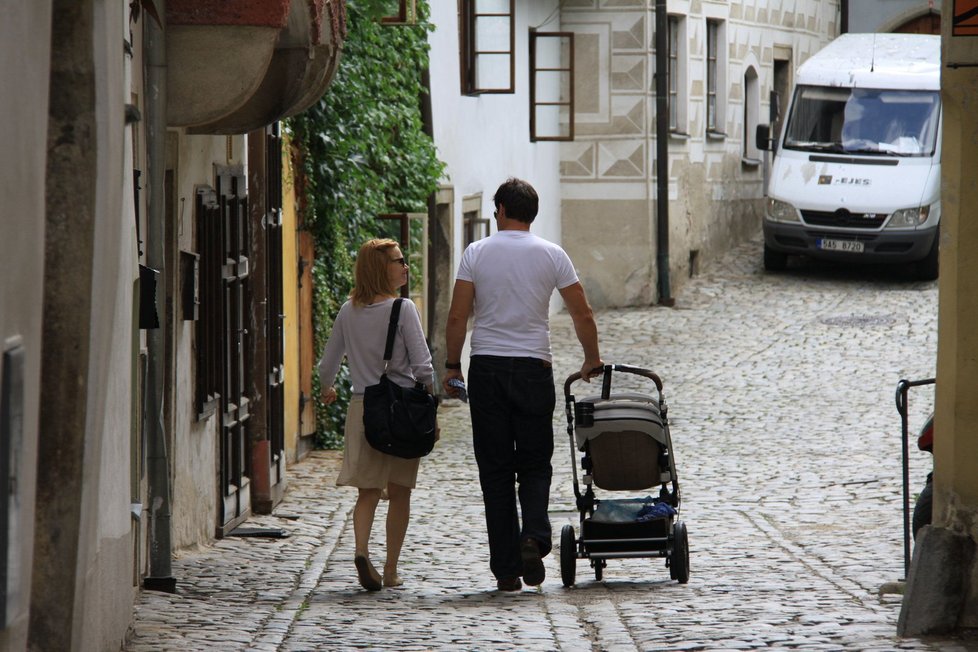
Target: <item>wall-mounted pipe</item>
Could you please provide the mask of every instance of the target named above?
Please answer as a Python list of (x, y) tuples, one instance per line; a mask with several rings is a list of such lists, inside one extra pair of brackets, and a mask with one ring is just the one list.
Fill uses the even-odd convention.
[(669, 126), (668, 87), (668, 19), (666, 0), (655, 0), (655, 55), (656, 69), (655, 80), (656, 102), (656, 234), (657, 266), (659, 303), (663, 305), (673, 305), (674, 301), (671, 295), (669, 268), (669, 217), (668, 194), (668, 148)]
[[(149, 541), (149, 570), (144, 582), (144, 588), (174, 592), (176, 581), (172, 576), (171, 555), (171, 489), (169, 479), (169, 461), (163, 413), (165, 351), (164, 328), (145, 330), (148, 350), (146, 390), (143, 407), (144, 440), (147, 446)], [(146, 117), (146, 183), (147, 211), (146, 264), (159, 272), (160, 282), (165, 284), (165, 218), (164, 185), (166, 158), (166, 55), (164, 27), (156, 22), (156, 18), (144, 12), (143, 17)], [(157, 314), (164, 315), (166, 306), (162, 304), (166, 294), (164, 286), (156, 292)], [(165, 22), (165, 0), (154, 0), (157, 16)]]

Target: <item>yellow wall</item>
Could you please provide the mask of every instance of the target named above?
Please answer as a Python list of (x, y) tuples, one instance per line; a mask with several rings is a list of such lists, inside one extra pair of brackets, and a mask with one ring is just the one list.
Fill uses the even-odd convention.
[(296, 206), (294, 180), (291, 158), (289, 154), (291, 145), (289, 134), (284, 134), (282, 140), (282, 259), (283, 263), (284, 359), (285, 380), (284, 387), (284, 425), (286, 458), (289, 463), (297, 461), (297, 451), (299, 420), (298, 410), (300, 391), (299, 375), (301, 371), (299, 359), (298, 316), (297, 257)]
[[(941, 217), (938, 352), (935, 422), (933, 525), (978, 542), (978, 396), (978, 329), (978, 292), (974, 287), (978, 275), (978, 177), (978, 123), (974, 118), (978, 92), (978, 40), (975, 35), (953, 34), (951, 17), (960, 8), (950, 0), (943, 1), (942, 41), (942, 93), (943, 113)], [(966, 597), (958, 619), (958, 627), (978, 628), (978, 564), (972, 563), (970, 568), (954, 568), (951, 574), (968, 576)], [(927, 585), (916, 594), (912, 582), (904, 606), (928, 599)], [(922, 545), (920, 557), (932, 556), (943, 563), (943, 549)], [(925, 563), (915, 556), (915, 566)], [(910, 614), (914, 607), (904, 609)]]

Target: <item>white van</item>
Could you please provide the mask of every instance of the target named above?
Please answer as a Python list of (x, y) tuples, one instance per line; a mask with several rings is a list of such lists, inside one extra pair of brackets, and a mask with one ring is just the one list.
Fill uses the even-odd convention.
[[(790, 254), (847, 262), (915, 263), (917, 277), (931, 281), (938, 276), (938, 228), (940, 217), (940, 159), (941, 155), (940, 36), (899, 34), (845, 34), (808, 59), (797, 71), (793, 96), (776, 148), (770, 175), (764, 225), (764, 262), (766, 270), (784, 270)], [(770, 147), (769, 126), (760, 125), (757, 134), (758, 147)]]

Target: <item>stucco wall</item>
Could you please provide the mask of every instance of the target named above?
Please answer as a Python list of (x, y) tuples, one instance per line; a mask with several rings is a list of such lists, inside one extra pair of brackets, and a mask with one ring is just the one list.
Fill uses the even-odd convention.
[[(298, 461), (299, 423), (299, 404), (302, 384), (300, 377), (302, 370), (299, 355), (299, 290), (295, 283), (290, 282), (294, 277), (286, 271), (283, 280), (283, 290), (284, 386), (284, 432), (286, 459), (289, 464)], [(282, 167), (282, 264), (284, 270), (298, 270), (298, 239), (296, 230), (297, 220), (297, 208), (295, 192), (295, 180), (290, 153), (291, 143), (287, 135), (283, 138)]]
[(94, 259), (100, 263), (92, 267), (92, 301), (88, 406), (86, 412), (86, 432), (85, 469), (100, 471), (86, 473), (79, 540), (79, 589), (75, 598), (81, 600), (81, 649), (104, 649), (122, 642), (128, 627), (133, 596), (131, 495), (129, 474), (132, 419), (130, 396), (132, 339), (139, 336), (133, 327), (133, 283), (137, 275), (135, 227), (131, 185), (124, 181), (132, 178), (131, 140), (124, 122), (123, 109), (130, 96), (124, 75), (108, 73), (126, 66), (119, 40), (128, 36), (123, 6), (96, 2), (94, 26), (96, 105), (98, 136), (95, 212)]
[[(4, 2), (4, 17), (0, 22), (0, 89), (0, 112), (8, 128), (0, 130), (0, 148), (8, 162), (0, 176), (0, 195), (4, 200), (0, 222), (4, 227), (4, 237), (0, 238), (0, 258), (3, 262), (3, 272), (0, 276), (0, 354), (22, 347), (24, 357), (23, 366), (22, 436), (14, 464), (19, 474), (15, 511), (11, 512), (8, 539), (11, 549), (6, 559), (8, 583), (6, 627), (0, 629), (0, 650), (23, 649), (26, 644), (33, 550), (38, 414), (41, 392), (40, 383), (42, 294), (44, 269), (45, 179), (50, 42), (51, 2), (41, 0), (29, 3)], [(0, 375), (4, 363), (0, 357)]]
[[(764, 165), (757, 153), (749, 154), (753, 133), (744, 138), (745, 111), (755, 112), (758, 123), (767, 123), (775, 57), (788, 57), (792, 70), (838, 34), (839, 2), (798, 4), (784, 0), (770, 0), (746, 6), (721, 2), (669, 2), (669, 15), (680, 18), (678, 72), (679, 109), (676, 133), (669, 137), (668, 181), (671, 294), (675, 297), (690, 273), (692, 252), (700, 266), (760, 228), (764, 191)], [(649, 235), (643, 247), (625, 246), (595, 231), (595, 222), (564, 215), (563, 242), (591, 242), (589, 257), (580, 262), (589, 297), (596, 306), (639, 305), (657, 301), (655, 196), (657, 192), (656, 165), (654, 2), (566, 4), (561, 11), (562, 28), (576, 33), (575, 89), (577, 138), (561, 148), (561, 191), (566, 207), (578, 206), (597, 216), (615, 211), (602, 209), (602, 202), (616, 208), (623, 200), (645, 204), (628, 208), (629, 219), (643, 223), (629, 226)], [(718, 44), (717, 133), (706, 136), (706, 55), (707, 19), (723, 25)], [(748, 70), (759, 79), (755, 94), (746, 93), (744, 78)], [(634, 282), (614, 282), (649, 274), (644, 291)], [(615, 274), (609, 271), (607, 260), (614, 260)]]
[[(978, 333), (974, 326), (978, 318), (978, 296), (974, 281), (978, 273), (978, 220), (975, 215), (978, 195), (974, 172), (978, 163), (978, 129), (974, 117), (974, 107), (978, 96), (978, 44), (972, 33), (953, 37), (949, 20), (943, 24), (942, 58), (944, 62), (959, 63), (960, 67), (944, 66), (941, 83), (944, 123), (942, 146), (942, 215), (940, 249), (939, 316), (935, 421), (939, 426), (936, 430), (934, 445), (934, 525), (965, 535), (978, 545), (978, 475), (975, 468), (978, 457), (978, 404), (974, 389), (978, 381)], [(959, 618), (960, 627), (978, 628), (978, 563), (971, 561), (970, 568), (956, 567), (951, 572), (969, 575), (968, 588)], [(918, 605), (927, 599), (926, 591), (922, 596), (911, 595), (904, 599)], [(946, 16), (952, 13), (949, 0), (942, 5)]]
[(608, 199), (596, 200), (567, 198), (563, 202), (563, 223), (565, 233), (582, 233), (581, 237), (569, 238), (564, 241), (565, 248), (578, 267), (581, 280), (592, 304), (605, 306), (621, 300), (630, 305), (648, 304), (655, 291), (652, 285), (653, 269), (647, 264), (635, 264), (635, 261), (646, 260), (654, 237), (650, 229), (649, 203), (643, 199)]
[[(515, 93), (466, 96), (460, 92), (458, 7), (454, 2), (431, 2), (432, 22), (438, 27), (429, 37), (431, 48), (430, 66), (434, 138), (439, 157), (447, 166), (444, 184), (452, 186), (454, 191), (455, 237), (452, 268), (454, 273), (461, 258), (463, 238), (462, 221), (462, 205), (464, 197), (481, 193), (482, 218), (490, 218), (491, 232), (495, 232), (492, 197), (499, 184), (512, 175), (524, 179), (534, 186), (540, 197), (540, 212), (531, 229), (535, 234), (557, 243), (561, 241), (561, 207), (559, 175), (559, 144), (552, 142), (530, 142), (529, 113), (528, 31), (530, 26), (540, 25), (552, 15), (558, 4), (555, 0), (540, 0), (530, 3), (516, 2), (516, 38)], [(546, 30), (557, 30), (560, 24), (546, 24)]]

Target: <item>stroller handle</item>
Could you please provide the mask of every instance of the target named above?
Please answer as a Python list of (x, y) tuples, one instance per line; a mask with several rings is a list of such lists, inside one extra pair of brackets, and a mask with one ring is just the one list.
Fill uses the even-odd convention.
[[(602, 398), (607, 399), (610, 394), (611, 378), (612, 372), (620, 372), (629, 373), (645, 377), (653, 381), (660, 395), (663, 387), (661, 380), (658, 375), (647, 369), (627, 365), (615, 364), (606, 364), (603, 368)], [(583, 378), (581, 372), (575, 372), (566, 379), (564, 385), (564, 392), (565, 398), (570, 398), (571, 394), (570, 390), (573, 383)]]

